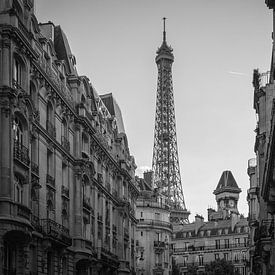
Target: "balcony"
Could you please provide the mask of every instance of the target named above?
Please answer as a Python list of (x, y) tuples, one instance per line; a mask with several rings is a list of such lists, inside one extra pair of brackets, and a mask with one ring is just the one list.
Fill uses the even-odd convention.
[(198, 251), (207, 251), (211, 250), (215, 251), (220, 250), (233, 250), (236, 248), (238, 249), (248, 247), (248, 243), (239, 243), (235, 244), (236, 243), (232, 244), (219, 244), (221, 245), (217, 247), (216, 245), (204, 246), (196, 246), (190, 245), (185, 247), (179, 248), (174, 248), (174, 253), (189, 252), (187, 253)]
[(51, 176), (52, 175), (46, 174), (46, 183), (52, 187), (55, 188), (55, 179)]
[(38, 176), (39, 174), (39, 168), (38, 164), (34, 163), (36, 162), (31, 161), (31, 172)]
[(31, 216), (31, 210), (26, 206), (22, 204), (18, 203), (16, 203), (17, 212), (17, 216), (19, 216), (28, 220), (30, 220)]
[(165, 242), (161, 241), (154, 241), (154, 247), (157, 248), (163, 248), (164, 250), (165, 246)]
[(29, 152), (28, 148), (27, 148), (22, 144), (16, 140), (14, 140), (14, 158), (18, 160), (24, 164), (28, 166), (30, 162), (29, 156)]
[(61, 136), (61, 144), (64, 149), (69, 152), (70, 152), (70, 143), (68, 139), (64, 136)]
[(42, 219), (41, 221), (41, 225), (43, 234), (61, 244), (64, 246), (71, 246), (72, 244), (72, 238), (71, 238), (69, 233), (69, 229), (54, 221), (50, 219)]
[(170, 228), (168, 229), (172, 230), (172, 224), (169, 222), (162, 221), (149, 219), (140, 219), (138, 224), (140, 225), (156, 227), (161, 227)]
[(51, 121), (47, 120), (46, 123), (46, 129), (49, 135), (53, 138), (57, 137), (56, 136), (56, 129)]
[(68, 198), (69, 198), (69, 188), (63, 185), (62, 184), (62, 188), (61, 191), (62, 195)]

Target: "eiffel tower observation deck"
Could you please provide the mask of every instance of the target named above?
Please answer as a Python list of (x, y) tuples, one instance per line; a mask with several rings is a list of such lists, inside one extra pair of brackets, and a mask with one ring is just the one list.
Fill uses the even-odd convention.
[(163, 41), (161, 46), (157, 51), (156, 62), (158, 70), (157, 93), (156, 105), (155, 124), (154, 138), (153, 159), (152, 167), (154, 174), (154, 186), (159, 189), (159, 192), (164, 195), (171, 210), (170, 221), (173, 223), (181, 223), (188, 222), (188, 218), (190, 213), (186, 208), (181, 180), (177, 146), (176, 127), (172, 75), (172, 64), (174, 60), (173, 49), (167, 45), (166, 38), (165, 22), (166, 18), (163, 18)]

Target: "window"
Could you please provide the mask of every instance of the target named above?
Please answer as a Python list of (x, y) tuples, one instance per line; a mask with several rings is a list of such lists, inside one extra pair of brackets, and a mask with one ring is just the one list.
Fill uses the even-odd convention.
[(203, 266), (203, 255), (199, 255), (198, 258), (199, 262), (199, 266)]
[(187, 266), (187, 264), (188, 256), (183, 256), (183, 266)]
[(16, 84), (22, 85), (22, 65), (20, 61), (16, 58), (15, 57), (14, 64), (14, 71), (13, 78)]
[(240, 238), (235, 238), (235, 244), (236, 248), (238, 246), (240, 246)]
[(4, 258), (3, 256), (4, 261), (3, 264), (4, 274), (16, 274), (16, 270), (17, 260), (16, 262), (17, 257), (16, 252), (17, 252), (16, 248), (11, 246), (7, 241), (4, 241)]
[(143, 212), (141, 212), (140, 215), (141, 219), (143, 216)]
[(141, 231), (141, 236), (143, 236), (143, 231)]
[(225, 244), (225, 248), (229, 248), (229, 239), (226, 239), (224, 240)]
[(21, 203), (22, 205), (23, 201), (23, 180), (19, 177), (16, 175), (15, 174), (14, 181), (14, 186), (15, 190), (14, 195), (15, 193), (15, 199), (14, 197), (15, 202)]
[(248, 238), (246, 236), (244, 239), (244, 245), (245, 247), (248, 246)]
[(47, 150), (47, 174), (51, 176), (53, 176), (54, 172), (53, 174), (53, 153), (49, 150)]
[(85, 158), (89, 158), (88, 155), (89, 149), (88, 151), (89, 143), (88, 138), (86, 134), (84, 133), (82, 133), (82, 157)]
[(23, 146), (23, 127), (21, 122), (16, 116), (13, 122), (13, 126), (14, 136), (15, 142), (21, 146), (22, 144)]
[(220, 240), (217, 240), (215, 241), (216, 249), (220, 249)]
[(227, 262), (228, 260), (228, 253), (224, 253), (224, 258)]

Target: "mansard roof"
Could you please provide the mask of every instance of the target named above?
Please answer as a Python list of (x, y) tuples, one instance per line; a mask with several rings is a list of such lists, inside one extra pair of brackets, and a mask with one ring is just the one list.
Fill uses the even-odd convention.
[(72, 53), (66, 36), (60, 26), (55, 26), (54, 29), (54, 44), (56, 53), (59, 60), (64, 60), (66, 64), (67, 73), (77, 75), (77, 72), (74, 65), (75, 65), (75, 58)]
[(217, 186), (213, 193), (216, 195), (220, 193), (225, 192), (240, 193), (241, 191), (236, 182), (231, 171), (224, 171), (222, 174)]
[(114, 98), (112, 94), (113, 93), (107, 93), (109, 94), (100, 95), (100, 97), (106, 107), (112, 116), (116, 116), (115, 117), (117, 121), (118, 132), (121, 133), (125, 133), (125, 130), (123, 121), (122, 114), (121, 110), (118, 104)]

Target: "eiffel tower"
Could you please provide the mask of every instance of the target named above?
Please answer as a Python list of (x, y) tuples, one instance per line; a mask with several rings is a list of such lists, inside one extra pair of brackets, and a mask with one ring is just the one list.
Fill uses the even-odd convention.
[(174, 223), (179, 223), (188, 222), (189, 213), (186, 208), (181, 180), (178, 156), (176, 131), (175, 111), (172, 78), (172, 64), (174, 60), (173, 49), (167, 45), (166, 38), (165, 22), (166, 18), (163, 18), (163, 41), (161, 46), (157, 51), (156, 62), (158, 70), (157, 95), (156, 103), (155, 126), (154, 138), (153, 159), (152, 167), (154, 174), (154, 186), (159, 189), (160, 193), (164, 195), (171, 210), (170, 221)]

